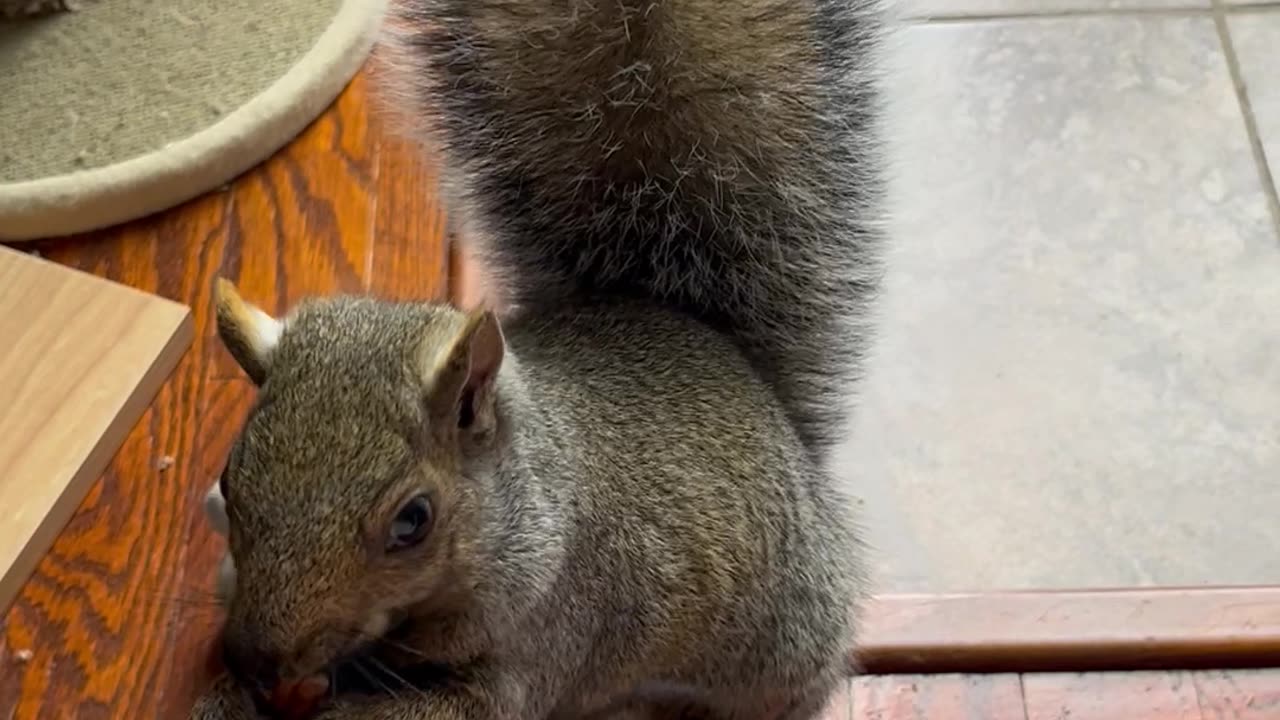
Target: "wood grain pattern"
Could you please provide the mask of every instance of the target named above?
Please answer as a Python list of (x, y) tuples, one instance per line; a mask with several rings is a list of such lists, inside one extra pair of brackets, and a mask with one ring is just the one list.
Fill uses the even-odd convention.
[(24, 587), (0, 627), (0, 719), (19, 720), (46, 718), (182, 718), (208, 677), (208, 657), (220, 618), (211, 597), (213, 571), (222, 543), (205, 525), (200, 508), (203, 493), (218, 471), (253, 396), (252, 388), (216, 341), (210, 302), (214, 276), (224, 275), (240, 281), (245, 294), (275, 313), (311, 293), (370, 292), (395, 299), (444, 299), (447, 262), (431, 169), (410, 146), (390, 139), (367, 105), (367, 80), (359, 76), (326, 114), (274, 158), (222, 190), (155, 217), (89, 236), (37, 245), (48, 258), (193, 306), (194, 344)]
[(872, 673), (927, 672), (972, 672), (1266, 667), (1280, 663), (1280, 587), (1168, 589), (1164, 588), (1099, 591), (992, 593), (955, 595), (888, 595), (870, 603), (855, 664)]
[(0, 248), (0, 368), (0, 500), (6, 517), (0, 527), (0, 609), (7, 609), (35, 567), (104, 469), (191, 342), (191, 320), (186, 307), (16, 251)]
[(367, 275), (369, 292), (377, 296), (397, 298), (445, 298), (449, 284), (447, 225), (444, 210), (433, 190), (439, 181), (434, 166), (422, 159), (424, 150), (405, 140), (386, 136), (383, 140), (383, 150), (378, 159), (376, 185), (377, 209), (375, 223), (376, 242)]

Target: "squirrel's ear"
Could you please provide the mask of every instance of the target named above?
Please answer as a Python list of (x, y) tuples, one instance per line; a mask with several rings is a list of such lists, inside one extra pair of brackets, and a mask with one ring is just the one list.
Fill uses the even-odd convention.
[[(460, 430), (474, 437), (481, 437), (495, 425), (495, 381), (505, 354), (505, 341), (498, 319), (491, 310), (478, 310), (468, 314), (461, 330), (441, 350), (438, 344), (433, 348), (424, 347), (424, 358), (431, 358), (422, 367), (424, 381), (428, 389), (428, 408), (434, 424), (452, 423)], [(428, 337), (424, 344), (432, 344), (438, 338)]]
[(217, 328), (221, 340), (231, 355), (254, 383), (260, 385), (265, 382), (272, 355), (283, 331), (283, 324), (260, 309), (244, 301), (233, 284), (224, 278), (216, 280), (215, 295)]

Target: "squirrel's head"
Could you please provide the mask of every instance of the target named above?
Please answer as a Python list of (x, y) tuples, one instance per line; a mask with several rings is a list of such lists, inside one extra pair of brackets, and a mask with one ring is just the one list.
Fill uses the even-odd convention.
[(505, 442), (495, 384), (504, 358), (504, 337), (492, 312), (464, 313), (442, 305), (389, 303), (366, 298), (342, 297), (304, 301), (280, 320), (245, 302), (227, 280), (217, 285), (217, 327), (223, 343), (258, 388), (257, 401), (232, 449), (220, 481), (229, 523), (229, 543), (236, 573), (223, 640), (228, 668), (248, 685), (270, 693), (283, 684), (323, 674), (341, 660), (376, 643), (400, 618), (428, 608), (443, 619), (466, 599), (477, 551), (474, 528), (483, 509), (483, 491), (469, 474), (496, 460)]

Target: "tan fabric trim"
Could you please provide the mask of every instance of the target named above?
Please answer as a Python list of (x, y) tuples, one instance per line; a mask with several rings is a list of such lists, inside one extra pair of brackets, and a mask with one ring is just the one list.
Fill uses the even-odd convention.
[(107, 167), (32, 181), (0, 185), (0, 241), (13, 242), (68, 235), (111, 226), (173, 207), (226, 183), (255, 166), (289, 142), (330, 105), (364, 63), (375, 41), (387, 0), (346, 0), (328, 27), (304, 57), (269, 88), (210, 127), (161, 150)]

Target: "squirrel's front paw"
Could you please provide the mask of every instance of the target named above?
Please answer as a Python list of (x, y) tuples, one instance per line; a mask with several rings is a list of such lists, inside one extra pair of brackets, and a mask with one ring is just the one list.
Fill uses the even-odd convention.
[[(226, 537), (229, 533), (229, 520), (226, 509), (226, 502), (221, 490), (220, 482), (216, 481), (207, 489), (204, 501), (204, 508), (208, 521), (215, 532)], [(225, 603), (231, 596), (234, 590), (236, 575), (234, 563), (229, 553), (223, 557), (219, 566), (216, 585), (216, 595)]]
[(204, 500), (204, 509), (209, 523), (217, 533), (226, 536), (229, 532), (229, 520), (226, 509), (226, 502), (221, 490), (221, 484), (216, 479), (206, 492)]
[(216, 581), (215, 593), (218, 599), (225, 604), (229, 601), (234, 591), (236, 579), (236, 571), (233, 559), (228, 552), (222, 559), (219, 566)]

